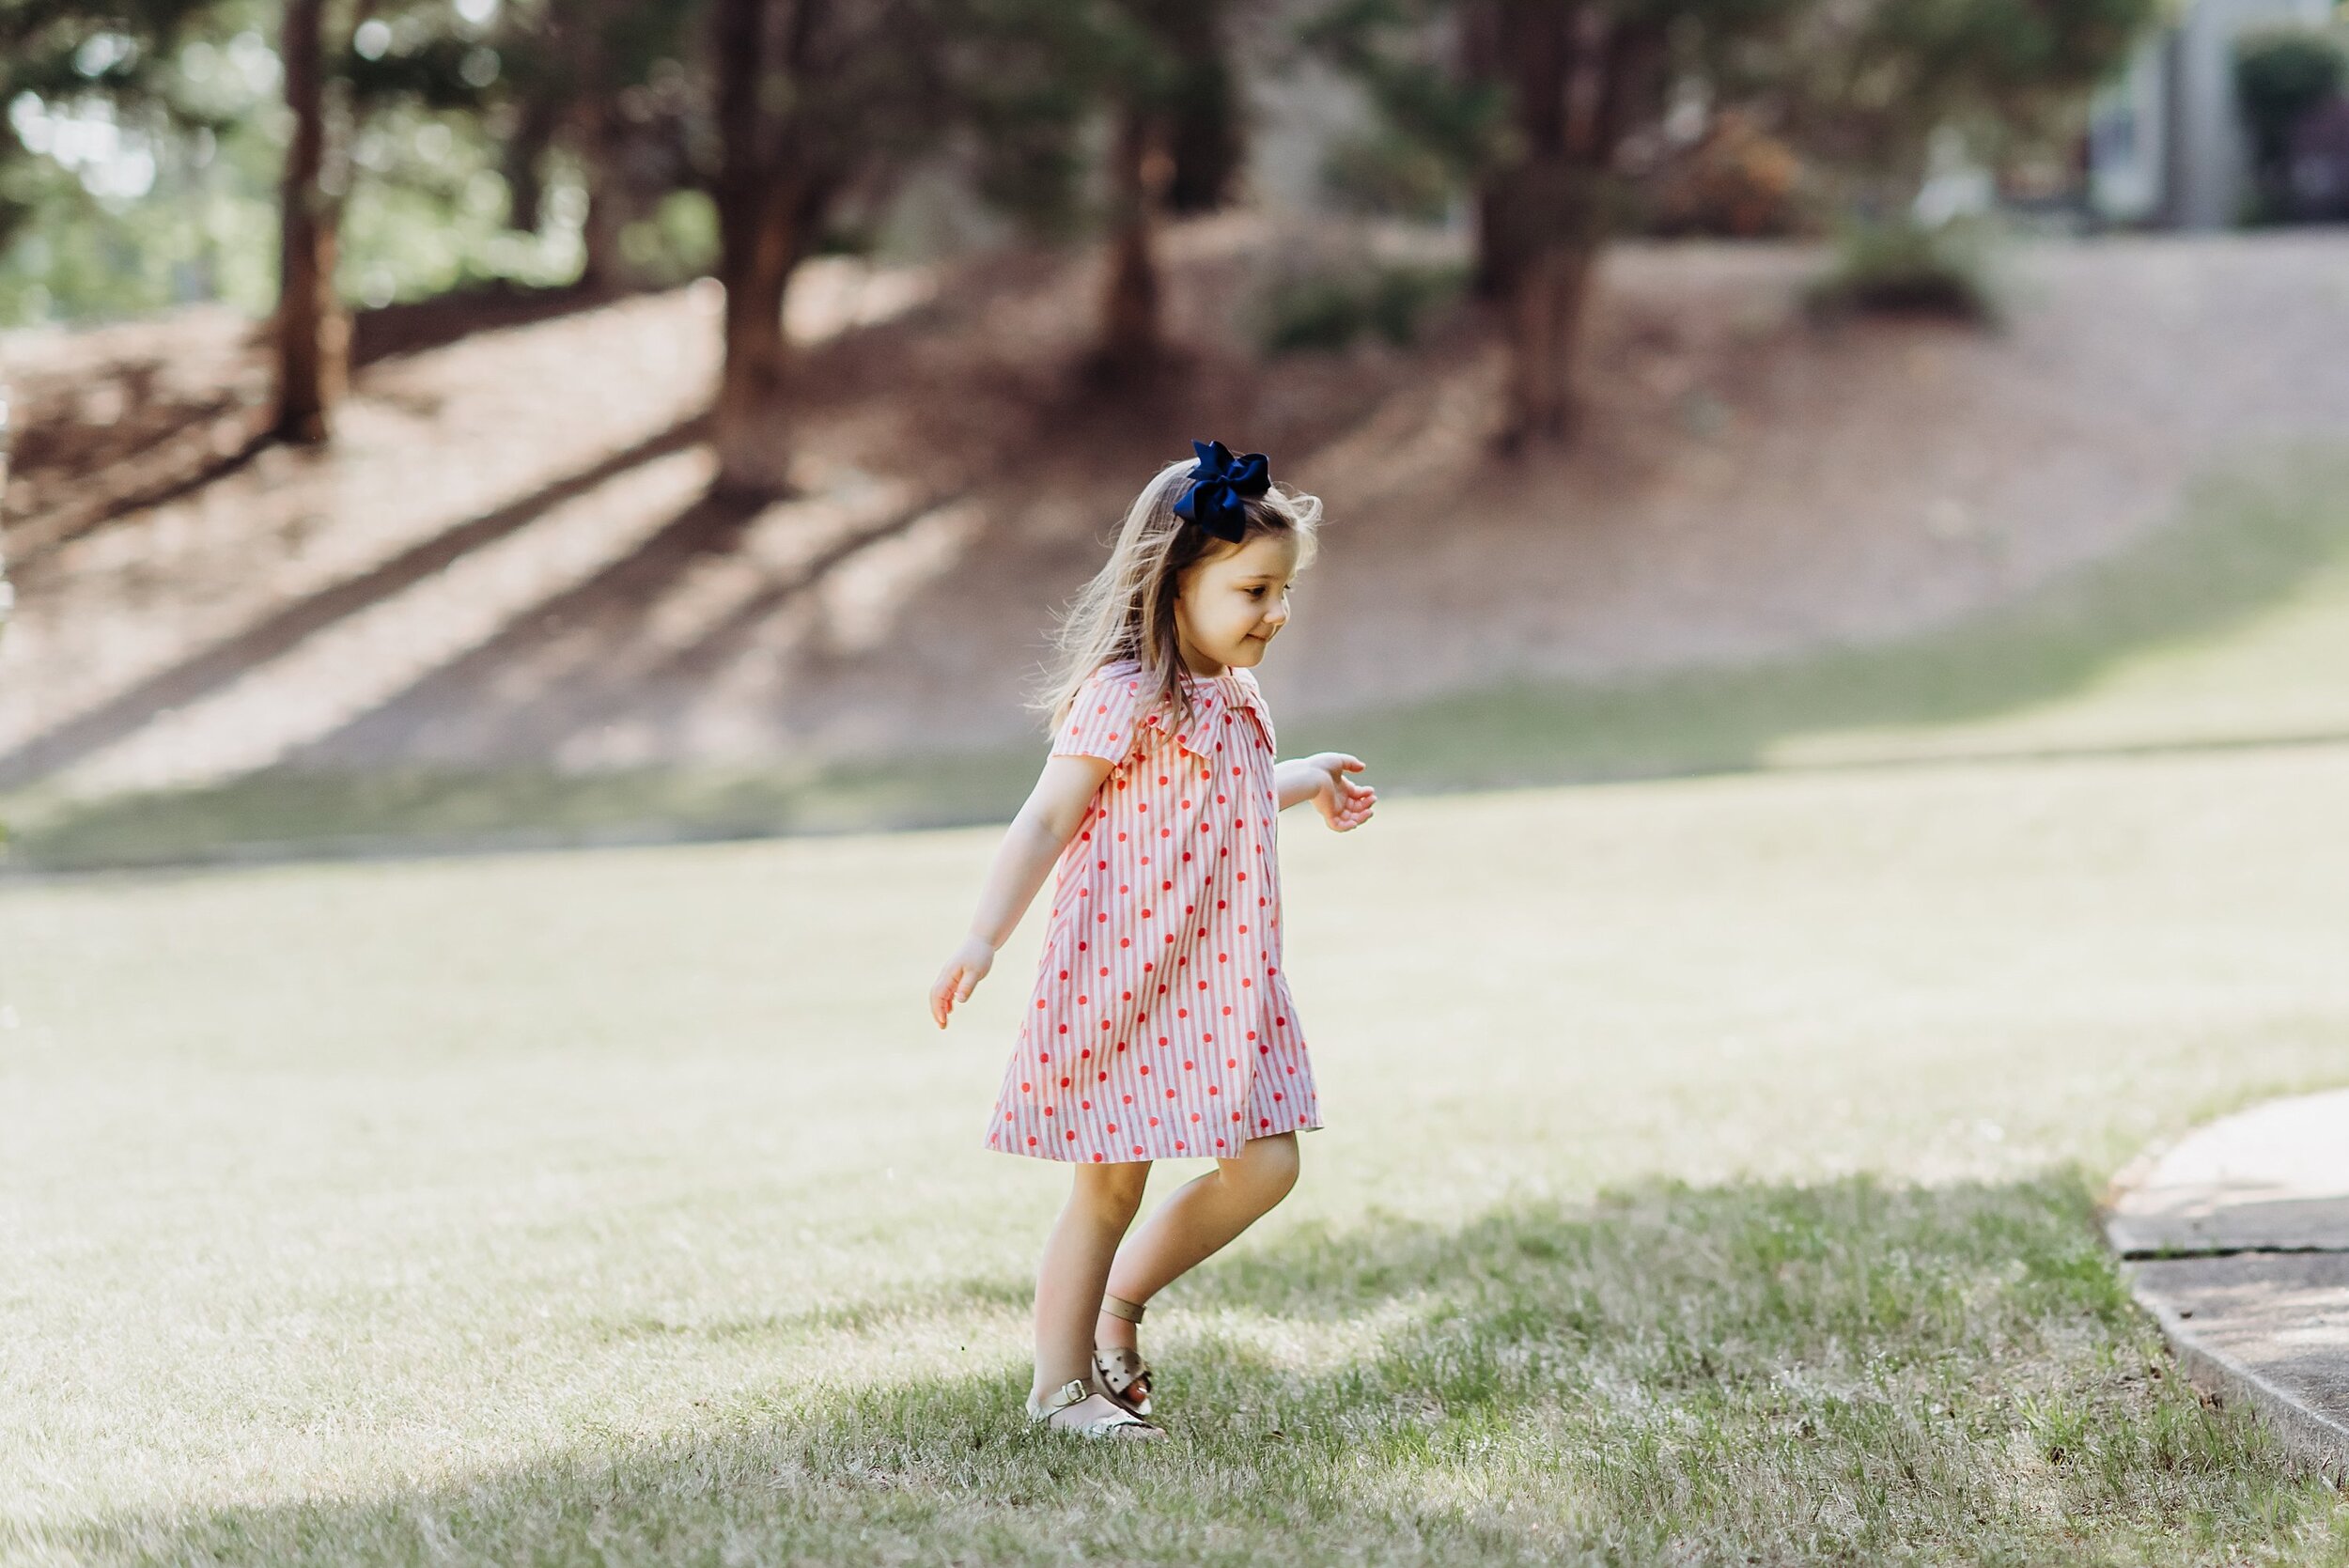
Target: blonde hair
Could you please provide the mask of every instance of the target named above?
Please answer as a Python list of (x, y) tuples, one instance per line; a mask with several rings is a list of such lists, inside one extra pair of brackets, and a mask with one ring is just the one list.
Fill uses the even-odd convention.
[[(1174, 514), (1194, 463), (1189, 458), (1168, 464), (1148, 483), (1128, 511), (1104, 566), (1073, 600), (1057, 626), (1054, 640), (1057, 658), (1034, 703), (1057, 725), (1065, 719), (1077, 693), (1095, 672), (1109, 663), (1128, 659), (1139, 662), (1145, 684), (1145, 712), (1163, 707), (1178, 724), (1188, 716), (1174, 605), (1184, 573), (1226, 543), (1197, 524)], [(1276, 483), (1263, 497), (1247, 498), (1241, 545), (1259, 536), (1288, 536), (1298, 541), (1300, 570), (1313, 557), (1322, 505), (1318, 498)]]

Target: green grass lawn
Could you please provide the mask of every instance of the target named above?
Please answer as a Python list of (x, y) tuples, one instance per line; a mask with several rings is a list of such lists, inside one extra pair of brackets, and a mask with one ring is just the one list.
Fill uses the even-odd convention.
[(1155, 1307), (1148, 1327), (1174, 1441), (1114, 1452), (1022, 1428), (1027, 1272), (1066, 1177), (977, 1147), (1031, 960), (1033, 926), (950, 1034), (927, 1029), (921, 996), (993, 845), (988, 831), (11, 884), (0, 893), (0, 1559), (31, 1563), (1763, 1562), (2349, 1563), (2349, 1510), (2245, 1417), (2197, 1401), (2120, 1286), (2092, 1221), (2099, 1184), (2143, 1142), (2263, 1094), (2349, 1081), (2349, 747), (1774, 775), (1399, 800), (1350, 839), (1288, 819), (1292, 955), (1331, 1126), (1303, 1140), (1306, 1177), (1289, 1204)]

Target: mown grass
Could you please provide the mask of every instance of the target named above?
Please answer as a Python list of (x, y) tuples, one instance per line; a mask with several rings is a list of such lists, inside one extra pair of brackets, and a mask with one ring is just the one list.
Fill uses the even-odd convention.
[(2147, 1141), (2262, 1094), (2349, 1080), (2349, 968), (2341, 965), (2349, 747), (2290, 752), (1724, 779), (1397, 801), (1367, 833), (1289, 832), (1291, 955), (1332, 1125), (1305, 1140), (1305, 1183), (1261, 1228), (1157, 1304), (1149, 1327), (1176, 1439), (1150, 1453), (1046, 1440), (1019, 1423), (1027, 1269), (1065, 1178), (975, 1147), (1033, 954), (1031, 930), (946, 1037), (920, 1022), (920, 993), (992, 846), (989, 831), (23, 883), (0, 891), (0, 1192), (11, 1266), (0, 1293), (0, 1556), (31, 1562), (1761, 1561), (2349, 1562), (2349, 1512), (2241, 1413), (2209, 1407), (2178, 1383), (2097, 1241), (2091, 1206), (2103, 1176)]
[[(1617, 685), (1532, 680), (1284, 725), (1284, 738), (1307, 750), (1338, 745), (1374, 759), (1384, 788), (1423, 791), (1932, 758), (2237, 744), (2349, 735), (2349, 454), (2328, 447), (2265, 454), (2206, 478), (2184, 501), (2175, 523), (2123, 554), (2072, 572), (2006, 606), (1943, 629), (1888, 644), (1833, 649), (1748, 668), (1699, 669)], [(212, 787), (89, 800), (28, 790), (0, 802), (12, 866), (51, 869), (448, 846), (589, 844), (614, 839), (733, 837), (1001, 820), (1034, 780), (1034, 746), (1002, 751), (797, 769), (658, 769), (581, 776), (530, 769), (475, 772), (424, 769), (349, 775), (267, 771)]]
[[(1892, 1561), (2183, 1560), (2197, 1551), (2327, 1550), (2322, 1493), (2289, 1479), (2258, 1430), (2211, 1413), (2179, 1387), (2094, 1246), (2077, 1184), (2057, 1180), (1921, 1191), (1855, 1178), (1815, 1187), (1657, 1188), (1576, 1210), (1520, 1203), (1460, 1226), (1392, 1223), (1308, 1234), (1205, 1281), (1169, 1398), (1221, 1418), (1148, 1456), (1081, 1452), (1004, 1421), (1025, 1386), (999, 1371), (741, 1399), (677, 1432), (600, 1440), (417, 1493), (218, 1509), (171, 1522), (122, 1517), (84, 1524), (68, 1538), (93, 1558), (275, 1561), (941, 1560)], [(795, 1336), (807, 1350), (856, 1356), (852, 1327), (829, 1324)]]

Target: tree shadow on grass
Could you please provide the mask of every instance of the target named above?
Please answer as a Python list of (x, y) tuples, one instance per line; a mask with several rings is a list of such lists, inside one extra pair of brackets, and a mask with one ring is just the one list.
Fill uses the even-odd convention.
[(619, 769), (573, 775), (549, 767), (470, 769), (411, 766), (321, 771), (273, 768), (215, 787), (116, 795), (86, 801), (25, 796), (9, 802), (6, 865), (11, 873), (46, 876), (99, 869), (155, 869), (261, 862), (573, 848), (610, 845), (711, 842), (891, 828), (946, 827), (1007, 820), (1035, 779), (1032, 747), (977, 754), (958, 753), (873, 763)]
[[(1518, 683), (1283, 726), (1297, 750), (1338, 744), (1372, 758), (1382, 787), (1432, 791), (1731, 771), (1766, 765), (1784, 743), (1818, 734), (1968, 722), (2073, 695), (2128, 656), (2220, 634), (2255, 617), (2349, 558), (2349, 457), (2310, 451), (2202, 486), (2182, 523), (2118, 557), (2079, 570), (2007, 607), (1928, 636), (1744, 668), (1694, 671), (1633, 684)], [(79, 800), (11, 801), (11, 864), (29, 870), (199, 862), (235, 858), (717, 838), (1003, 821), (1034, 781), (1034, 748), (1021, 745), (858, 762), (730, 768), (665, 767), (572, 774), (548, 766), (460, 768), (395, 761), (383, 768), (276, 768), (204, 788)], [(337, 748), (390, 734), (376, 751), (390, 760), (454, 683), (474, 680), (567, 610), (555, 603), (490, 653), (436, 675), (337, 737)], [(638, 574), (673, 568), (677, 552), (655, 549), (582, 591), (601, 600), (642, 597)], [(2294, 738), (2263, 732), (2251, 713), (2246, 738)], [(712, 631), (721, 644), (739, 631), (731, 622)], [(588, 673), (581, 695), (605, 691)]]
[[(2012, 606), (1923, 638), (1740, 669), (1697, 671), (1625, 686), (1521, 683), (1335, 718), (1299, 720), (1288, 732), (1300, 750), (1338, 743), (1374, 758), (1383, 786), (1431, 791), (1750, 769), (1788, 740), (1828, 732), (1962, 723), (2073, 694), (2126, 656), (2220, 633), (2253, 617), (2349, 557), (2349, 465), (2337, 454), (2305, 453), (2260, 476), (2208, 481), (2182, 524), (2122, 556), (2072, 573)], [(644, 550), (510, 629), (502, 639), (350, 725), (300, 768), (273, 768), (211, 787), (50, 803), (26, 796), (12, 803), (11, 864), (32, 871), (241, 859), (717, 838), (1002, 821), (1034, 780), (1033, 747), (784, 767), (659, 767), (573, 774), (549, 766), (460, 768), (396, 760), (424, 725), (463, 710), (477, 683), (554, 631), (581, 604), (641, 603), (684, 557), (709, 546), (710, 519), (693, 511)], [(566, 723), (613, 695), (590, 669), (536, 719), (495, 707), (481, 722)], [(385, 767), (325, 766), (325, 752), (382, 754)], [(168, 676), (177, 687), (222, 675), (202, 661)], [(910, 511), (851, 541), (858, 546), (903, 525)], [(768, 596), (798, 594), (815, 578), (801, 574)], [(76, 724), (120, 720), (110, 708)]]
[(350, 364), (354, 371), (399, 355), (421, 353), (452, 345), (476, 334), (531, 325), (612, 305), (644, 290), (601, 290), (577, 284), (536, 287), (501, 279), (487, 284), (453, 289), (437, 295), (352, 312), (350, 322)]
[[(1156, 1447), (1097, 1445), (1028, 1430), (1015, 1413), (1026, 1379), (1009, 1344), (987, 1365), (876, 1382), (814, 1381), (727, 1405), (685, 1430), (588, 1437), (539, 1458), (373, 1494), (43, 1527), (26, 1542), (85, 1562), (650, 1562), (1875, 1561), (2222, 1560), (2323, 1546), (2330, 1493), (2286, 1463), (2248, 1416), (2208, 1407), (2175, 1379), (2097, 1239), (2084, 1181), (2061, 1172), (2020, 1182), (1900, 1188), (1861, 1178), (1817, 1185), (1647, 1186), (1588, 1206), (1513, 1202), (1455, 1225), (1399, 1219), (1293, 1231), (1207, 1269), (1162, 1297), (1152, 1343), (1174, 1437)], [(849, 1355), (872, 1321), (811, 1326)], [(939, 1315), (967, 1311), (969, 1297), (948, 1292)]]
[(63, 769), (137, 731), (164, 710), (192, 704), (229, 685), (245, 672), (287, 653), (316, 634), (433, 576), (472, 552), (513, 535), (570, 500), (586, 494), (626, 472), (687, 448), (702, 440), (705, 424), (695, 416), (509, 503), (455, 524), (366, 569), (276, 611), (222, 642), (31, 737), (0, 758), (0, 782), (20, 784)]
[[(364, 775), (373, 768), (393, 767), (471, 736), (475, 749), (513, 748), (552, 756), (567, 739), (602, 728), (627, 710), (627, 696), (645, 683), (646, 623), (698, 559), (737, 551), (766, 507), (713, 493), (695, 500), (629, 552), (514, 618), (488, 639), (418, 677), (403, 690), (294, 752), (281, 766), (290, 774), (321, 770)], [(930, 496), (867, 519), (791, 568), (773, 574), (736, 614), (762, 617), (817, 589), (831, 573), (857, 552), (905, 532), (945, 501)], [(674, 710), (680, 697), (675, 689), (654, 691), (652, 706)], [(703, 637), (739, 633), (731, 616)]]

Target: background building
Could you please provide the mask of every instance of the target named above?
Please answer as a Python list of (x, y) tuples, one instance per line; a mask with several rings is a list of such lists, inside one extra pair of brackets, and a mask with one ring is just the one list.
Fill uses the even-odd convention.
[(2334, 9), (2328, 0), (2189, 0), (2175, 23), (2149, 36), (2139, 45), (2124, 76), (2099, 97), (2091, 129), (2092, 199), (2099, 213), (2114, 222), (2191, 229), (2224, 228), (2242, 218), (2251, 179), (2249, 147), (2237, 106), (2232, 56), (2234, 39), (2248, 29), (2291, 23), (2322, 23)]

